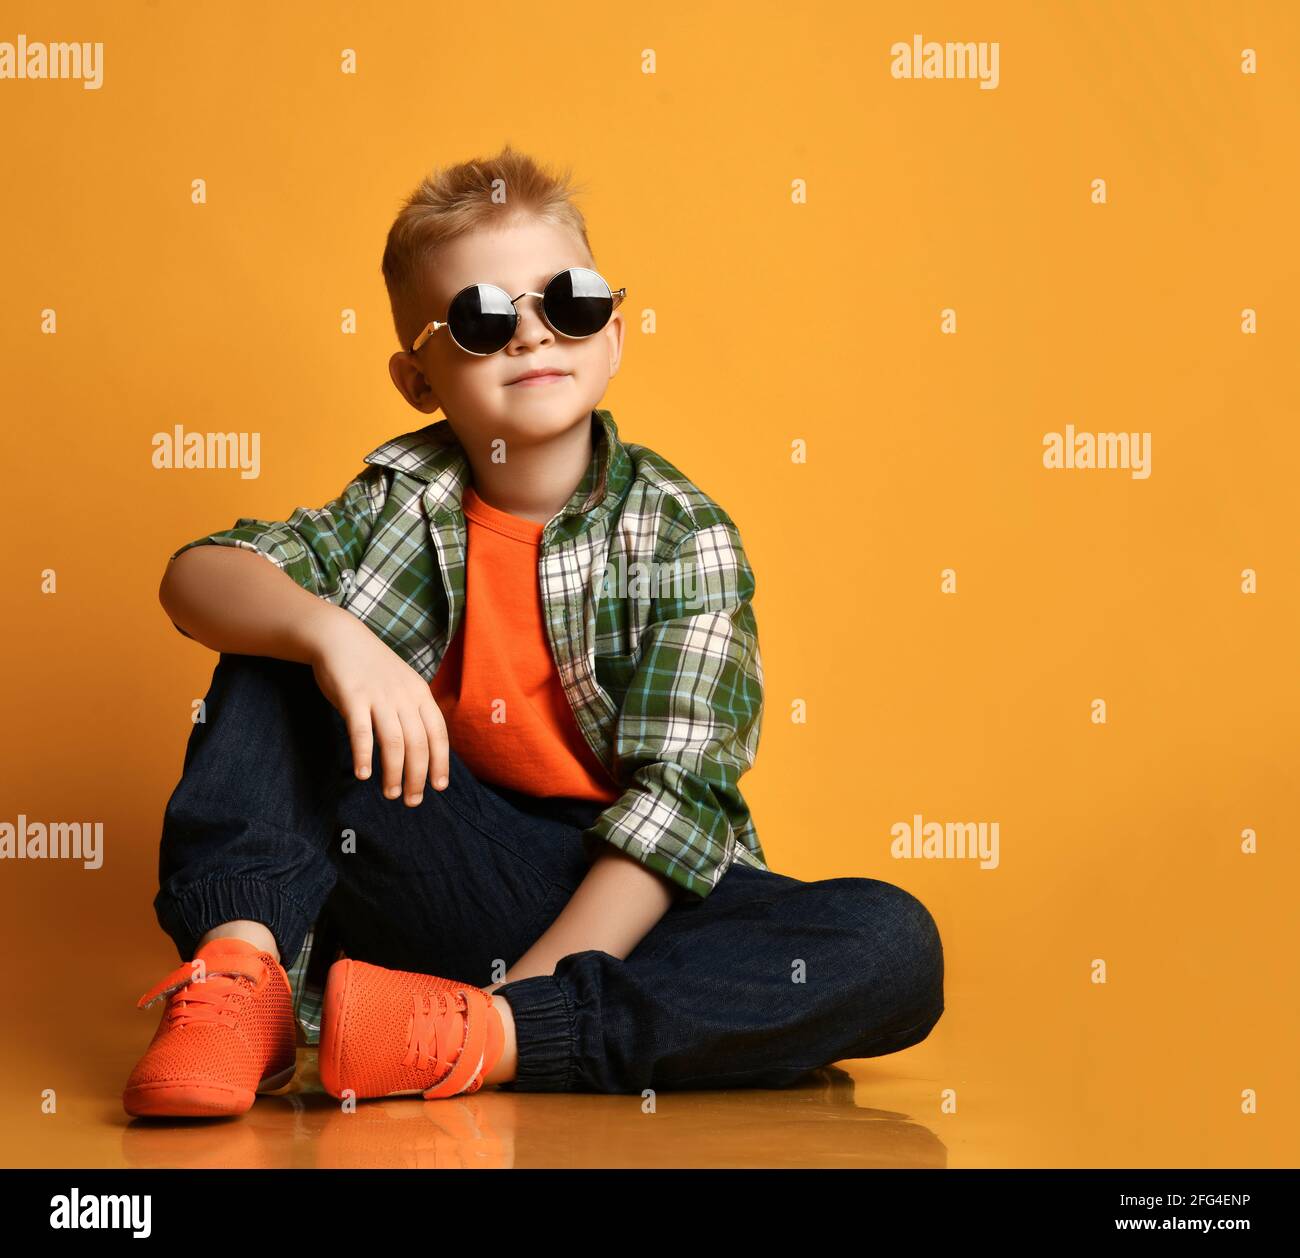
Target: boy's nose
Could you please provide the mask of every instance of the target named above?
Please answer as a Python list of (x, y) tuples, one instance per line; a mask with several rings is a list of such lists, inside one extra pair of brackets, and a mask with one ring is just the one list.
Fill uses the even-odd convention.
[(540, 308), (541, 297), (525, 295), (515, 304), (519, 317), (513, 340), (517, 343), (526, 344), (552, 339), (554, 335), (542, 316)]

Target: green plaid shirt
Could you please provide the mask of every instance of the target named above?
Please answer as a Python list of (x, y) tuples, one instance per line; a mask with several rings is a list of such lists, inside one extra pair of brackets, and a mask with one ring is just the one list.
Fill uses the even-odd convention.
[[(754, 764), (761, 726), (763, 674), (752, 602), (755, 583), (737, 528), (726, 512), (671, 464), (646, 447), (621, 442), (610, 411), (593, 410), (593, 458), (570, 500), (542, 529), (539, 567), (544, 619), (557, 669), (580, 730), (623, 793), (582, 835), (589, 856), (608, 842), (701, 898), (708, 895), (734, 861), (768, 868), (737, 779)], [(298, 508), (282, 523), (241, 517), (232, 528), (187, 542), (171, 558), (194, 546), (214, 543), (258, 550), (305, 589), (355, 615), (424, 678), (431, 681), (464, 616), (467, 534), (460, 496), (473, 471), (446, 419), (386, 441), (364, 458), (366, 466), (335, 499), (319, 509)], [(297, 1016), (309, 1044), (319, 1040), (320, 963), (308, 977), (313, 930), (290, 971)]]

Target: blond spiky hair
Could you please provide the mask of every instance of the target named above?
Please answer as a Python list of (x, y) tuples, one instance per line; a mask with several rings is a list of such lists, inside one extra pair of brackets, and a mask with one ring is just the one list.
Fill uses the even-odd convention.
[(572, 198), (586, 188), (573, 184), (571, 168), (556, 175), (508, 144), (491, 158), (478, 157), (434, 170), (425, 176), (403, 204), (388, 233), (382, 264), (397, 336), (405, 349), (435, 312), (429, 310), (425, 279), (432, 256), (442, 244), (484, 225), (502, 226), (528, 215), (570, 227), (582, 241), (590, 259), (592, 255), (584, 218)]

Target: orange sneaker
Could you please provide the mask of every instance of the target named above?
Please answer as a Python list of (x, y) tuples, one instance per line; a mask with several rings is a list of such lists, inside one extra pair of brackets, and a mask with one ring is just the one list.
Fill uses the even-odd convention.
[(296, 1028), (287, 973), (272, 955), (241, 939), (220, 938), (203, 945), (195, 954), (206, 966), (205, 981), (197, 981), (192, 963), (183, 963), (137, 1000), (141, 1009), (167, 997), (167, 1004), (150, 1046), (132, 1071), (123, 1094), (124, 1110), (134, 1116), (218, 1116), (244, 1113), (252, 1106), (256, 1093), (281, 1088), (293, 1078), (296, 1056)]
[(490, 993), (472, 985), (418, 973), (392, 970), (356, 960), (342, 958), (329, 969), (321, 1018), (319, 1070), (322, 1087), (337, 1099), (350, 1089), (357, 1098), (411, 1095), (432, 1099), (477, 1092), (503, 1053), (505, 1035)]

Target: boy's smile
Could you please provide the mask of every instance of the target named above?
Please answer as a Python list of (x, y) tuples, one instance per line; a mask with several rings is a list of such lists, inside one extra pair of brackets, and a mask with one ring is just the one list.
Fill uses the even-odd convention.
[[(617, 309), (604, 329), (585, 339), (571, 339), (553, 332), (541, 315), (539, 297), (523, 295), (516, 304), (519, 320), (510, 343), (498, 353), (478, 357), (461, 349), (443, 327), (415, 352), (401, 351), (390, 358), (390, 376), (409, 404), (427, 415), (441, 409), (470, 459), (476, 493), (498, 509), (545, 523), (566, 504), (592, 458), (590, 412), (599, 405), (620, 363), (624, 323)], [(550, 277), (570, 266), (596, 268), (581, 238), (570, 229), (530, 215), (465, 233), (441, 246), (427, 262), (424, 280), (426, 302), (414, 316), (413, 336), (430, 319), (445, 320), (453, 296), (471, 284), (495, 284), (510, 294), (542, 291)]]
[(535, 368), (523, 374), (510, 383), (509, 387), (541, 385), (553, 382), (567, 377), (569, 373), (558, 368), (552, 367), (548, 368)]

